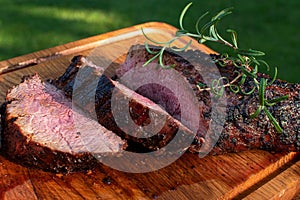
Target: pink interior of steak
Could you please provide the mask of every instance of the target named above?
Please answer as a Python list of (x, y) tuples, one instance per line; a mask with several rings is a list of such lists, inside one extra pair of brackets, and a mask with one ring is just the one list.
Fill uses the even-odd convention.
[(123, 147), (124, 141), (110, 131), (109, 131), (95, 121), (86, 117), (80, 113), (72, 111), (72, 102), (64, 96), (63, 92), (57, 89), (52, 85), (48, 83), (43, 83), (37, 75), (35, 75), (11, 90), (7, 97), (7, 101), (11, 101), (11, 103), (7, 105), (7, 119), (15, 119), (14, 123), (18, 126), (21, 131), (21, 134), (25, 135), (28, 140), (55, 150), (72, 153), (93, 152), (91, 153), (119, 152)]
[(166, 87), (163, 86), (158, 84), (153, 83), (151, 84), (143, 85), (136, 90), (137, 93), (143, 96), (147, 97), (165, 109), (169, 114), (175, 118), (175, 119), (180, 120), (181, 114), (180, 104), (178, 99), (172, 91)]
[(145, 106), (151, 107), (152, 110), (158, 111), (163, 114), (165, 115), (169, 115), (159, 106), (161, 104), (157, 104), (148, 98), (139, 94), (116, 81), (111, 80), (112, 82), (113, 84), (114, 82), (115, 87), (122, 91), (122, 93), (131, 99), (133, 99), (138, 102)]

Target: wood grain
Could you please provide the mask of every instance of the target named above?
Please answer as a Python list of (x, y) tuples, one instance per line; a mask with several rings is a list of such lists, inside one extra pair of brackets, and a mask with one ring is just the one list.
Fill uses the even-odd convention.
[[(126, 173), (115, 170), (101, 164), (91, 171), (65, 175), (48, 173), (35, 169), (29, 169), (11, 162), (8, 158), (0, 156), (0, 199), (228, 199), (237, 198), (256, 199), (260, 197), (266, 198), (282, 198), (291, 199), (297, 193), (300, 179), (299, 166), (299, 157), (297, 153), (281, 153), (273, 154), (263, 151), (256, 150), (238, 153), (216, 156), (207, 156), (200, 159), (197, 154), (186, 153), (179, 160), (164, 168), (156, 171), (143, 174)], [(18, 84), (23, 76), (37, 73), (44, 79), (52, 79), (61, 75), (69, 64), (72, 57), (79, 54), (88, 56), (96, 48), (118, 42), (129, 47), (142, 36), (136, 33), (142, 27), (152, 28), (154, 37), (159, 40), (164, 39), (162, 35), (154, 32), (162, 32), (169, 35), (174, 33), (176, 29), (168, 24), (152, 22), (123, 29), (59, 46), (0, 62), (0, 104), (4, 101), (6, 90)], [(193, 48), (197, 48), (207, 53), (214, 52), (202, 44), (193, 43)], [(183, 39), (175, 44), (181, 45), (185, 43), (187, 39)], [(112, 62), (122, 62), (121, 58)]]
[(300, 172), (300, 161), (296, 161), (298, 162), (293, 162), (288, 166), (289, 167), (282, 170), (279, 169), (279, 173), (276, 177), (269, 180), (258, 188), (257, 189), (256, 191), (251, 193), (244, 198), (245, 199), (249, 200), (260, 199), (293, 199), (296, 194), (299, 193), (300, 187), (300, 178), (299, 180)]

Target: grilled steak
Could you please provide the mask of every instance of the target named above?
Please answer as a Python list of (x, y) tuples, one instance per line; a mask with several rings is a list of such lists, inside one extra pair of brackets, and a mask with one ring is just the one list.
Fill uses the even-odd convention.
[[(72, 97), (73, 103), (77, 104), (81, 109), (87, 111), (92, 118), (97, 118), (98, 122), (121, 137), (127, 140), (129, 145), (127, 149), (129, 151), (146, 152), (156, 150), (168, 144), (174, 137), (178, 131), (182, 135), (182, 141), (178, 141), (178, 146), (183, 150), (187, 149), (189, 145), (181, 146), (187, 139), (192, 140), (195, 134), (171, 116), (159, 106), (148, 99), (127, 88), (123, 85), (102, 74), (99, 77), (99, 72), (103, 72), (102, 68), (95, 65), (82, 56), (78, 56), (73, 58), (72, 62), (64, 74), (53, 83), (65, 92), (67, 96)], [(74, 93), (74, 84), (79, 80), (79, 91)], [(117, 103), (112, 106), (113, 102), (113, 95)], [(146, 127), (151, 123), (156, 126)], [(126, 110), (128, 110), (129, 115), (126, 115)], [(119, 124), (118, 122), (116, 118), (119, 118)], [(81, 70), (80, 74), (77, 73)]]
[[(248, 116), (255, 111), (258, 105), (258, 95), (256, 91), (249, 96), (231, 93), (229, 88), (225, 88), (227, 98), (226, 113), (226, 119), (220, 134), (214, 138), (215, 133), (209, 132), (209, 124), (213, 121), (218, 123), (218, 116), (212, 117), (212, 98), (207, 91), (200, 91), (197, 85), (209, 85), (205, 80), (211, 80), (219, 77), (215, 75), (219, 73), (223, 76), (228, 77), (230, 82), (236, 76), (234, 66), (229, 65), (225, 67), (218, 66), (214, 68), (212, 60), (217, 55), (208, 55), (198, 51), (189, 50), (180, 54), (171, 50), (168, 50), (164, 52), (163, 61), (165, 65), (173, 65), (175, 70), (179, 73), (186, 79), (186, 83), (192, 87), (199, 102), (199, 106), (200, 118), (199, 127), (206, 127), (203, 129), (199, 129), (190, 150), (197, 153), (205, 144), (211, 141), (206, 139), (204, 145), (197, 140), (209, 134), (211, 139), (219, 139), (210, 154), (218, 154), (228, 152), (237, 152), (249, 149), (262, 149), (270, 151), (300, 151), (300, 84), (294, 84), (279, 80), (276, 80), (268, 89), (266, 94), (267, 98), (272, 98), (284, 95), (289, 95), (288, 99), (268, 108), (272, 114), (283, 128), (284, 132), (281, 134), (277, 133), (273, 125), (267, 117), (265, 113), (261, 113), (257, 118), (252, 119)], [(148, 60), (154, 56), (148, 52), (143, 45), (137, 45), (131, 47), (124, 63), (117, 71), (117, 75), (121, 77), (134, 68), (139, 67)], [(155, 95), (152, 91), (157, 89), (156, 85), (151, 88), (144, 88), (136, 91), (140, 94), (151, 99), (156, 102), (161, 101), (162, 94), (158, 91)], [(243, 90), (250, 91), (253, 87), (254, 83), (247, 79)], [(263, 77), (268, 78), (266, 74), (258, 74), (258, 79)], [(161, 49), (158, 47), (151, 47), (154, 52)], [(175, 112), (166, 109), (172, 116)], [(182, 121), (188, 128), (189, 125)]]
[(2, 149), (8, 158), (27, 166), (40, 168), (47, 171), (60, 172), (69, 172), (89, 169), (95, 165), (96, 161), (93, 155), (110, 155), (121, 151), (126, 147), (126, 143), (113, 133), (89, 118), (79, 112), (73, 111), (70, 99), (66, 98), (64, 93), (48, 82), (42, 82), (37, 74), (27, 78), (20, 84), (11, 90), (7, 95), (2, 118), (3, 131), (2, 138)]
[[(224, 109), (225, 115), (224, 124), (213, 112), (213, 96), (207, 91), (199, 90), (198, 85), (208, 85), (207, 81), (218, 77), (217, 72), (231, 80), (235, 77), (234, 67), (230, 66), (214, 68), (209, 60), (217, 55), (207, 55), (199, 51), (189, 51), (179, 54), (170, 50), (165, 51), (163, 61), (165, 65), (174, 65), (174, 70), (182, 76), (185, 83), (175, 85), (177, 93), (171, 88), (164, 87), (160, 84), (153, 83), (131, 88), (128, 79), (140, 80), (133, 76), (121, 79), (129, 72), (140, 66), (153, 56), (147, 52), (144, 46), (138, 45), (131, 48), (124, 63), (116, 72), (117, 76), (113, 79), (104, 74), (103, 68), (95, 65), (82, 56), (75, 57), (65, 73), (52, 83), (42, 82), (37, 75), (27, 78), (19, 85), (8, 92), (4, 106), (1, 110), (1, 118), (2, 148), (7, 157), (24, 165), (41, 168), (46, 171), (63, 172), (68, 172), (88, 169), (97, 163), (94, 154), (102, 157), (113, 154), (117, 154), (123, 150), (139, 152), (154, 151), (162, 148), (173, 142), (173, 138), (180, 132), (177, 152), (183, 151), (189, 146), (182, 146), (187, 140), (192, 142), (188, 149), (192, 152), (201, 152), (215, 154), (220, 154), (228, 152), (237, 152), (250, 149), (262, 149), (270, 151), (300, 151), (300, 85), (277, 80), (268, 88), (266, 97), (271, 98), (283, 95), (289, 95), (288, 99), (268, 108), (284, 130), (281, 134), (277, 133), (273, 125), (264, 113), (253, 119), (248, 116), (256, 110), (258, 103), (258, 94), (255, 92), (250, 95), (233, 94), (225, 87), (226, 99), (226, 104), (220, 104), (218, 109)], [(184, 84), (190, 85), (197, 99), (196, 109), (189, 104), (188, 98), (179, 99), (178, 94), (188, 97)], [(214, 133), (210, 127), (213, 121), (223, 127), (219, 134)], [(164, 79), (160, 74), (166, 69), (158, 68), (152, 68), (157, 75), (157, 79)], [(243, 90), (248, 91), (254, 86), (250, 80), (246, 80)], [(151, 123), (155, 126), (151, 128), (156, 134), (152, 135), (146, 127)], [(262, 74), (258, 74), (258, 79), (269, 76)], [(183, 108), (187, 109), (189, 116), (182, 112)], [(152, 51), (157, 51), (160, 47), (152, 47)], [(134, 123), (127, 126), (131, 118)], [(200, 116), (194, 116), (195, 109)], [(126, 107), (130, 115), (126, 116)], [(214, 146), (211, 151), (209, 143)], [(159, 127), (154, 127), (162, 121)], [(214, 139), (218, 141), (214, 145)]]

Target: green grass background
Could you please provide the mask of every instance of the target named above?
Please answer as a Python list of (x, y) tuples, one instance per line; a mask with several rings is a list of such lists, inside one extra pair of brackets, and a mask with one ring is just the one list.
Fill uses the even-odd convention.
[[(60, 1), (48, 0), (0, 0), (0, 61), (13, 57), (62, 44), (72, 41), (141, 23), (151, 21), (162, 21), (178, 27), (178, 20), (180, 12), (183, 8), (190, 0), (107, 0), (100, 0), (96, 1), (88, 0), (73, 1), (69, 0)], [(298, 49), (300, 44), (299, 24), (300, 24), (300, 0), (274, 0), (270, 1), (256, 0), (247, 1), (227, 0), (194, 0), (192, 8), (189, 11), (186, 18), (186, 27), (192, 29), (199, 15), (207, 11), (214, 13), (224, 8), (233, 6), (235, 8), (234, 13), (226, 18), (220, 26), (220, 29), (232, 28), (238, 31), (240, 48), (251, 48), (261, 50), (267, 53), (265, 59), (270, 65), (279, 67), (279, 77), (292, 82), (300, 82), (299, 73), (300, 75), (299, 53)], [(222, 51), (217, 46), (208, 44), (207, 45), (218, 51)]]

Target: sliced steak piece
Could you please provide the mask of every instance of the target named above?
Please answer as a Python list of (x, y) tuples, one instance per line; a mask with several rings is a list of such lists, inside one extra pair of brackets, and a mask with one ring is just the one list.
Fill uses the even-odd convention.
[(8, 158), (26, 166), (35, 167), (48, 171), (57, 172), (69, 172), (85, 170), (92, 168), (97, 162), (93, 155), (101, 155), (105, 156), (120, 152), (126, 147), (126, 143), (116, 135), (102, 126), (96, 121), (91, 120), (78, 112), (73, 111), (70, 99), (66, 98), (64, 93), (51, 84), (46, 82), (42, 82), (38, 75), (27, 78), (20, 84), (7, 93), (4, 116), (2, 116), (3, 133), (2, 136), (2, 150)]
[(88, 111), (90, 118), (97, 118), (99, 123), (128, 141), (129, 145), (127, 150), (137, 152), (145, 152), (157, 150), (167, 145), (174, 137), (177, 133), (183, 135), (178, 142), (179, 151), (185, 151), (190, 145), (182, 145), (188, 140), (193, 141), (195, 134), (184, 126), (177, 120), (171, 116), (158, 105), (154, 103), (150, 100), (138, 94), (121, 84), (102, 74), (104, 70), (100, 67), (95, 65), (82, 56), (78, 56), (73, 58), (72, 62), (63, 75), (53, 82), (56, 86), (64, 91), (70, 97), (72, 97), (73, 102), (83, 110)]
[[(234, 94), (226, 87), (227, 105), (225, 106), (226, 114), (226, 119), (220, 134), (207, 131), (211, 123), (218, 121), (218, 116), (212, 117), (212, 100), (208, 91), (200, 91), (197, 84), (204, 85), (210, 85), (205, 80), (219, 79), (218, 74), (227, 77), (231, 82), (236, 75), (234, 66), (216, 67), (212, 59), (217, 55), (209, 55), (197, 50), (190, 50), (178, 53), (171, 50), (166, 49), (163, 58), (164, 65), (173, 65), (175, 70), (182, 75), (186, 81), (193, 89), (199, 102), (200, 121), (199, 126), (195, 140), (190, 150), (194, 152), (198, 152), (203, 147), (207, 145), (211, 141), (206, 139), (204, 144), (198, 142), (198, 138), (202, 138), (209, 134), (214, 137), (215, 133), (218, 141), (210, 153), (217, 154), (228, 152), (237, 152), (249, 149), (262, 149), (270, 151), (300, 151), (300, 84), (294, 84), (279, 80), (276, 80), (272, 86), (268, 86), (267, 91), (267, 98), (272, 98), (284, 95), (289, 95), (288, 99), (268, 108), (285, 131), (281, 134), (277, 133), (273, 125), (267, 117), (265, 113), (260, 114), (259, 117), (252, 119), (248, 116), (257, 109), (258, 103), (258, 94), (255, 92), (249, 96)], [(124, 63), (117, 71), (118, 77), (122, 77), (128, 72), (135, 68), (139, 67), (155, 55), (147, 52), (145, 46), (141, 45), (136, 45), (131, 47)], [(158, 103), (165, 101), (162, 97), (165, 93), (154, 85), (142, 88), (136, 92)], [(246, 80), (244, 91), (250, 91), (254, 84), (250, 80)], [(160, 47), (151, 46), (151, 51), (160, 51)], [(266, 74), (259, 74), (258, 80), (263, 77), (268, 78)], [(174, 110), (170, 109), (165, 109), (172, 115), (174, 115)], [(182, 121), (188, 128), (189, 125)], [(154, 93), (152, 91), (162, 91)], [(126, 85), (126, 82), (120, 82)], [(171, 99), (175, 97), (169, 96)], [(157, 60), (152, 61), (157, 63)]]

